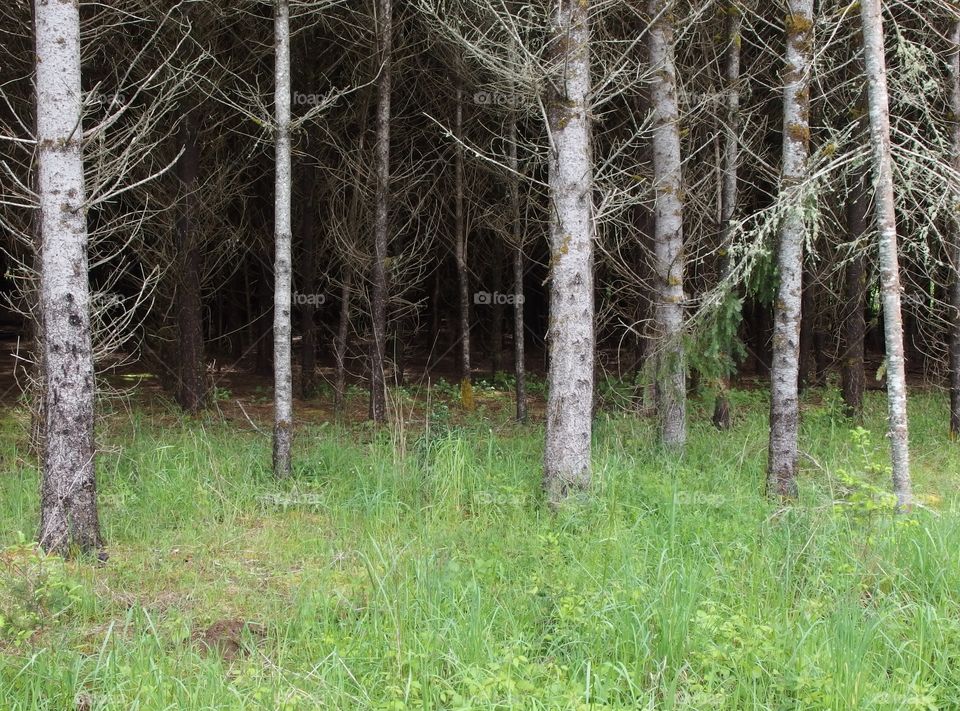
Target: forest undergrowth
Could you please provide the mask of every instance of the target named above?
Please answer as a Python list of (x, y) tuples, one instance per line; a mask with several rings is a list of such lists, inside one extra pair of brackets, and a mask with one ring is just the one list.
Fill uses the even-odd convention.
[(450, 391), (430, 401), (429, 428), (317, 423), (297, 432), (294, 477), (278, 484), (270, 472), (270, 439), (213, 415), (192, 418), (121, 409), (103, 417), (98, 433), (101, 516), (109, 561), (62, 561), (36, 551), (38, 475), (17, 416), (9, 415), (0, 434), (0, 706), (5, 709), (960, 709), (960, 446), (946, 441), (947, 400), (938, 392), (918, 392), (910, 398), (912, 471), (920, 505), (908, 516), (892, 514), (882, 393), (870, 393), (862, 427), (850, 423), (831, 389), (809, 389), (803, 402), (801, 496), (784, 508), (763, 497), (769, 405), (764, 391), (733, 391), (734, 429), (714, 431), (709, 398), (692, 402), (690, 442), (683, 457), (658, 448), (655, 422), (629, 414), (598, 413), (594, 437), (595, 482), (589, 496), (551, 513), (541, 495), (543, 423), (518, 426), (510, 420), (510, 391), (490, 392), (484, 401), (504, 403), (462, 416)]

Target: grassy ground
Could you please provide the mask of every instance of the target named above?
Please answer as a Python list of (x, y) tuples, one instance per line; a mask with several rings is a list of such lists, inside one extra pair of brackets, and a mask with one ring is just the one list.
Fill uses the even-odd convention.
[(432, 426), (375, 432), (366, 426), (313, 425), (299, 433), (295, 480), (278, 485), (269, 477), (269, 439), (216, 417), (190, 421), (136, 410), (106, 417), (100, 433), (102, 520), (111, 558), (106, 566), (44, 559), (16, 537), (36, 531), (37, 479), (14, 418), (6, 421), (0, 440), (4, 465), (0, 480), (0, 707), (14, 709), (493, 709), (960, 709), (960, 536), (957, 489), (960, 446), (946, 443), (944, 397), (920, 394), (911, 401), (914, 480), (927, 506), (895, 521), (887, 507), (882, 395), (871, 394), (865, 431), (853, 434), (833, 395), (810, 393), (804, 410), (802, 496), (797, 505), (781, 511), (761, 497), (766, 440), (766, 404), (762, 392), (736, 392), (737, 423), (729, 434), (712, 430), (703, 402), (694, 408), (689, 449), (681, 459), (657, 450), (652, 422), (620, 415), (598, 415), (595, 443), (595, 490), (589, 500), (554, 515), (545, 511), (539, 493), (542, 427), (510, 424), (508, 398), (459, 424), (442, 398), (432, 402)]

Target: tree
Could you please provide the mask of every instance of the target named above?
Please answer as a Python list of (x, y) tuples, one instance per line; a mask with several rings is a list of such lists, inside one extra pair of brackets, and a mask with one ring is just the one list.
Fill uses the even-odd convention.
[(861, 12), (868, 90), (870, 130), (873, 147), (873, 172), (875, 191), (874, 206), (878, 232), (881, 293), (884, 313), (889, 429), (893, 486), (899, 511), (909, 510), (912, 500), (909, 461), (907, 406), (900, 278), (893, 175), (889, 105), (881, 0), (861, 0)]
[[(951, 259), (954, 272), (951, 288), (952, 328), (950, 343), (950, 435), (955, 441), (960, 435), (960, 200), (954, 197), (955, 206), (952, 222)], [(951, 160), (953, 170), (960, 173), (960, 14), (958, 14), (952, 27), (951, 38), (952, 45), (950, 59), (951, 79), (950, 92), (952, 112)]]
[(40, 307), (43, 326), (44, 412), (46, 420), (42, 467), (40, 543), (46, 551), (66, 554), (73, 551), (96, 552), (102, 548), (96, 493), (94, 429), (95, 384), (90, 319), (85, 183), (84, 179), (79, 7), (76, 3), (34, 1), (35, 22), (37, 115), (36, 130), (41, 246), (41, 284)]
[(196, 234), (196, 210), (200, 149), (198, 140), (197, 111), (191, 108), (184, 118), (180, 133), (182, 153), (177, 163), (176, 172), (180, 190), (177, 206), (177, 254), (179, 259), (176, 291), (177, 313), (178, 374), (176, 393), (177, 402), (187, 413), (196, 413), (206, 404), (208, 387), (205, 374), (204, 335), (202, 317), (202, 251), (200, 241)]
[[(732, 257), (730, 253), (732, 246), (733, 221), (737, 211), (739, 184), (738, 168), (740, 148), (739, 128), (740, 120), (741, 27), (742, 19), (739, 8), (732, 5), (728, 9), (727, 44), (724, 69), (726, 112), (723, 134), (723, 155), (720, 217), (723, 233), (722, 237), (727, 264), (725, 270), (730, 273)], [(731, 428), (731, 414), (728, 394), (729, 384), (725, 377), (720, 386), (715, 402), (713, 422), (718, 429), (726, 430)]]
[(474, 408), (471, 367), (470, 309), (469, 290), (469, 274), (467, 260), (467, 231), (464, 212), (465, 188), (463, 139), (464, 135), (463, 106), (463, 87), (458, 87), (456, 91), (455, 122), (455, 136), (457, 140), (455, 148), (455, 181), (454, 192), (455, 216), (454, 223), (455, 257), (458, 280), (458, 307), (460, 383), (461, 403), (465, 409), (470, 410)]
[(516, 112), (512, 112), (509, 118), (508, 143), (509, 167), (511, 171), (509, 179), (511, 231), (513, 256), (512, 260), (513, 272), (514, 307), (514, 367), (515, 383), (516, 417), (519, 422), (527, 422), (526, 376), (525, 363), (524, 284), (524, 251), (523, 228), (521, 219), (519, 167), (517, 124)]
[(593, 259), (594, 220), (592, 196), (593, 174), (589, 96), (591, 88), (589, 10), (589, 0), (557, 0), (552, 18), (551, 41), (555, 49), (555, 70), (550, 87), (548, 119), (551, 142), (548, 161), (552, 219), (550, 229), (551, 272), (550, 283), (549, 366), (544, 485), (549, 503), (555, 507), (569, 495), (588, 488), (591, 477), (591, 447), (594, 363), (594, 292)]
[(275, 383), (274, 406), (273, 465), (276, 478), (289, 476), (291, 469), (291, 451), (293, 431), (293, 399), (291, 347), (292, 258), (292, 225), (291, 208), (292, 174), (291, 147), (291, 98), (289, 0), (276, 0), (275, 13), (275, 134), (276, 156), (275, 182), (274, 339), (274, 377)]
[(393, 16), (392, 0), (377, 0), (377, 22), (380, 65), (377, 86), (376, 133), (375, 162), (376, 166), (376, 185), (373, 262), (371, 270), (371, 331), (370, 354), (370, 393), (369, 416), (376, 423), (386, 422), (386, 403), (385, 366), (387, 308), (387, 282), (386, 265), (390, 223), (390, 149)]
[(798, 385), (802, 279), (806, 230), (802, 189), (806, 178), (810, 139), (809, 115), (810, 99), (810, 76), (813, 51), (813, 0), (788, 0), (788, 11), (785, 19), (787, 47), (783, 110), (783, 160), (780, 189), (791, 204), (779, 232), (777, 263), (780, 279), (776, 298), (773, 346), (768, 474), (768, 493), (791, 498), (796, 495), (796, 471), (799, 419)]
[(865, 175), (857, 174), (854, 178), (854, 186), (847, 203), (846, 223), (854, 252), (846, 266), (845, 280), (844, 349), (842, 367), (842, 393), (847, 413), (851, 418), (862, 419), (865, 384), (864, 340), (866, 332), (867, 260), (858, 244), (868, 230), (869, 198)]
[(686, 364), (682, 341), (684, 296), (682, 165), (680, 139), (680, 126), (674, 53), (673, 0), (649, 0), (648, 10), (651, 20), (648, 39), (652, 76), (650, 84), (651, 102), (654, 118), (654, 128), (652, 141), (655, 201), (654, 247), (657, 296), (655, 315), (659, 337), (662, 342), (657, 370), (657, 400), (663, 444), (680, 448), (686, 443)]

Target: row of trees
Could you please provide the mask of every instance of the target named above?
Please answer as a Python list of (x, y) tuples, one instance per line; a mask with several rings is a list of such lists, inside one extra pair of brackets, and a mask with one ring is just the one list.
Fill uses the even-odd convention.
[[(316, 395), (318, 350), (327, 352), (338, 409), (351, 378), (368, 383), (370, 418), (381, 424), (391, 417), (388, 380), (399, 382), (419, 357), (428, 369), (453, 352), (463, 407), (472, 407), (478, 339), (499, 371), (510, 340), (519, 419), (526, 419), (525, 367), (528, 343), (546, 340), (549, 366), (543, 487), (552, 506), (590, 486), (592, 420), (602, 373), (636, 378), (636, 392), (621, 405), (657, 408), (663, 446), (678, 453), (687, 439), (687, 392), (696, 385), (716, 393), (716, 426), (732, 426), (727, 391), (743, 357), (770, 369), (771, 395), (768, 491), (781, 497), (796, 495), (800, 387), (824, 380), (830, 353), (841, 366), (844, 396), (853, 417), (861, 410), (870, 337), (882, 331), (894, 484), (900, 507), (910, 507), (905, 369), (951, 360), (951, 429), (960, 431), (960, 120), (960, 12), (944, 0), (889, 4), (787, 0), (778, 7), (749, 0), (513, 3), (484, 0), (373, 0), (365, 5), (313, 1), (125, 0), (114, 5), (15, 2), (3, 11), (11, 37), (3, 106), (4, 170), (3, 222), (15, 286), (10, 302), (34, 324), (34, 369), (43, 470), (42, 545), (56, 551), (99, 549), (94, 470), (94, 374), (133, 352), (170, 371), (173, 394), (188, 413), (206, 406), (216, 359), (272, 372), (275, 380), (274, 469), (280, 478), (291, 473), (296, 378), (303, 398)], [(486, 319), (478, 293), (495, 293)], [(35, 44), (35, 65), (15, 51)]]

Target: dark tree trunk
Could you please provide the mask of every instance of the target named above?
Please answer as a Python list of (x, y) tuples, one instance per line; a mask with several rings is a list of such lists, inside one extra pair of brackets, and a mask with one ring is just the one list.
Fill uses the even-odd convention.
[(335, 413), (341, 417), (343, 413), (346, 390), (346, 357), (348, 345), (350, 322), (350, 308), (352, 271), (345, 265), (343, 272), (340, 296), (340, 311), (338, 328), (334, 350), (336, 369), (334, 393), (334, 403)]
[(376, 424), (384, 423), (387, 417), (385, 371), (385, 355), (387, 332), (387, 283), (386, 264), (388, 245), (390, 192), (389, 188), (390, 166), (391, 92), (392, 82), (392, 0), (378, 0), (378, 31), (380, 67), (377, 89), (376, 143), (375, 152), (376, 174), (376, 204), (373, 264), (371, 270), (371, 334), (369, 347), (370, 351), (370, 391), (369, 416)]
[(431, 364), (438, 348), (438, 339), (440, 334), (443, 317), (443, 309), (441, 303), (441, 272), (439, 266), (434, 275), (431, 298), (430, 346), (431, 350)]
[[(855, 247), (853, 256), (847, 265), (845, 277), (844, 346), (841, 375), (842, 381), (842, 394), (848, 416), (858, 419), (862, 418), (865, 387), (865, 355), (867, 276), (867, 263), (863, 248)], [(847, 206), (847, 226), (851, 242), (856, 242), (864, 236), (868, 227), (869, 197), (867, 191), (866, 176), (858, 176), (855, 191)]]
[(814, 368), (814, 357), (813, 338), (816, 325), (816, 298), (814, 282), (816, 277), (809, 264), (804, 267), (803, 278), (799, 359), (798, 366), (798, 386), (801, 391), (812, 385), (811, 374)]
[[(455, 257), (458, 281), (459, 365), (461, 404), (466, 410), (472, 410), (474, 406), (471, 365), (470, 306), (469, 290), (470, 286), (467, 259), (467, 239), (464, 210), (465, 194), (464, 159), (462, 146), (458, 143), (456, 148), (455, 165)], [(458, 87), (457, 94), (455, 130), (458, 139), (463, 140), (463, 89)]]
[(272, 375), (273, 351), (273, 310), (274, 306), (273, 293), (266, 267), (262, 265), (257, 283), (256, 314), (259, 317), (256, 322), (257, 326), (257, 344), (255, 372), (260, 375)]
[(316, 333), (315, 314), (317, 301), (316, 275), (317, 257), (316, 220), (316, 167), (307, 164), (304, 180), (304, 205), (301, 216), (301, 239), (303, 246), (304, 261), (303, 268), (303, 293), (306, 297), (302, 305), (301, 322), (302, 339), (301, 344), (301, 393), (303, 398), (310, 398), (316, 395), (317, 390), (316, 369)]
[(229, 344), (228, 353), (231, 360), (236, 361), (242, 357), (245, 351), (246, 318), (250, 315), (244, 313), (245, 297), (242, 288), (244, 284), (244, 273), (238, 273), (233, 279), (226, 306), (227, 314), (228, 333), (227, 338)]
[(523, 228), (521, 217), (518, 141), (516, 115), (509, 120), (509, 159), (512, 172), (510, 179), (510, 193), (511, 227), (513, 258), (514, 328), (514, 366), (516, 401), (516, 417), (519, 422), (527, 422), (526, 374), (525, 369), (524, 270), (524, 249)]
[[(503, 298), (495, 298), (492, 305), (490, 339), (491, 377), (495, 378), (502, 369), (503, 341), (503, 328), (505, 305)], [(499, 297), (503, 289), (503, 264), (504, 256), (503, 243), (498, 235), (494, 235), (493, 254), (493, 266), (491, 284), (494, 293)]]
[(185, 148), (176, 168), (182, 191), (179, 202), (177, 221), (178, 250), (180, 259), (179, 280), (177, 291), (178, 355), (178, 379), (176, 397), (178, 404), (188, 413), (196, 413), (205, 406), (207, 395), (205, 367), (201, 285), (202, 261), (203, 255), (193, 227), (193, 219), (199, 162), (196, 119), (194, 113), (189, 113), (183, 123), (181, 133), (181, 143)]
[[(951, 322), (950, 347), (950, 437), (955, 440), (960, 436), (960, 216), (955, 208), (953, 221), (951, 225), (950, 256), (952, 271), (950, 285), (950, 304), (953, 310)], [(960, 172), (960, 16), (953, 23), (951, 35), (951, 106), (953, 117), (951, 154), (952, 167)]]

